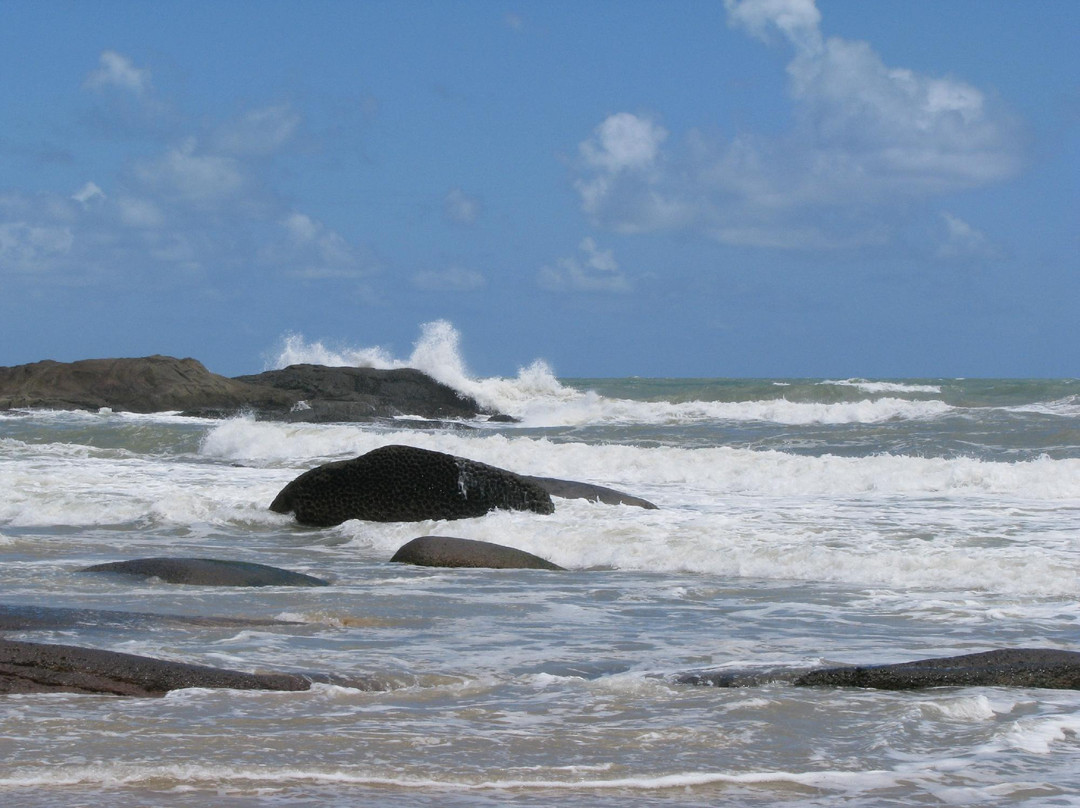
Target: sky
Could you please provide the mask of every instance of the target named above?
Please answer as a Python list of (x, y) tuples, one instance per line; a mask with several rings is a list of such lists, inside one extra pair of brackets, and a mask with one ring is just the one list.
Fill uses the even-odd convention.
[(507, 376), (541, 358), (561, 377), (1077, 377), (1080, 367), (1080, 4), (1072, 0), (710, 0), (360, 1), (163, 2), (0, 0), (0, 365), (113, 356), (194, 356), (215, 372), (231, 375), (261, 371), (291, 333), (332, 346), (380, 348), (407, 357), (427, 322), (452, 323), (470, 373)]

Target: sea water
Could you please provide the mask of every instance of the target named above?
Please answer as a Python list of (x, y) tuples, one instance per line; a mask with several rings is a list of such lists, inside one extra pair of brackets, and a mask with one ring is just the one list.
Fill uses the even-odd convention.
[[(797, 688), (781, 683), (735, 689), (684, 686), (673, 679), (688, 670), (892, 662), (1009, 647), (1080, 648), (1080, 382), (1075, 380), (645, 379), (560, 380), (540, 361), (508, 379), (470, 376), (451, 326), (430, 325), (413, 355), (399, 361), (378, 350), (334, 351), (293, 338), (273, 364), (301, 361), (419, 367), (520, 422), (418, 431), (382, 425), (313, 425), (117, 413), (15, 412), (0, 414), (0, 603), (282, 620), (290, 624), (229, 628), (137, 623), (14, 632), (9, 638), (77, 644), (236, 669), (327, 672), (376, 682), (378, 691), (323, 685), (301, 693), (180, 690), (157, 700), (58, 694), (0, 696), (0, 797), (6, 806), (505, 805), (542, 806), (1080, 804), (1080, 692), (1005, 688), (942, 688), (916, 692)], [(330, 529), (305, 528), (266, 508), (279, 489), (305, 469), (395, 442), (447, 452), (524, 473), (597, 483), (652, 500), (658, 510), (557, 499), (554, 515), (496, 512), (474, 520), (388, 524), (351, 521)], [(185, 586), (77, 573), (92, 563), (162, 555), (254, 561), (327, 578), (331, 587), (241, 589)], [(396, 548), (419, 535), (451, 535), (515, 546), (565, 566), (566, 572), (418, 568), (388, 562)]]

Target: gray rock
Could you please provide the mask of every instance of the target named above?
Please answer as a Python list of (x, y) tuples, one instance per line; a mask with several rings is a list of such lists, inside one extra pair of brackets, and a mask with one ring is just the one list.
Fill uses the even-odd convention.
[(57, 692), (106, 694), (132, 696), (159, 696), (172, 690), (192, 687), (261, 690), (301, 691), (310, 689), (313, 680), (300, 674), (280, 673), (249, 673), (169, 661), (117, 652), (71, 646), (0, 640), (0, 694)]
[(656, 505), (644, 499), (623, 493), (611, 488), (581, 482), (569, 481), (547, 477), (522, 476), (542, 487), (552, 496), (560, 498), (579, 498), (606, 504), (619, 504), (630, 505), (648, 509), (657, 509)]
[(416, 538), (403, 545), (390, 561), (432, 567), (462, 567), (473, 568), (562, 570), (563, 568), (547, 560), (522, 550), (492, 543), (453, 537), (427, 536)]
[(494, 509), (525, 510), (546, 514), (555, 511), (550, 496), (543, 488), (511, 472), (464, 458), (408, 446), (392, 445), (376, 449), (352, 460), (330, 463), (309, 470), (285, 486), (269, 506), (277, 513), (293, 513), (299, 523), (321, 527), (332, 526), (351, 519), (375, 521), (418, 521), (432, 519), (457, 519), (481, 516)]
[(785, 681), (797, 686), (826, 686), (905, 690), (949, 686), (1004, 686), (1057, 689), (1080, 689), (1080, 652), (1051, 649), (1022, 649), (1002, 649), (956, 656), (884, 665), (823, 667), (810, 669), (726, 670), (692, 672), (678, 676), (675, 681), (682, 684), (728, 687), (753, 686), (773, 681)]
[(241, 586), (250, 587), (273, 586), (327, 586), (329, 582), (315, 577), (270, 566), (249, 562), (195, 558), (147, 558), (99, 564), (84, 568), (79, 572), (112, 573), (145, 578), (156, 577), (168, 583), (204, 586)]

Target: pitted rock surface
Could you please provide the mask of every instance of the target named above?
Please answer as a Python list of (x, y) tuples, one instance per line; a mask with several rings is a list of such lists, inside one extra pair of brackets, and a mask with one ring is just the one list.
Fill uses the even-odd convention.
[(469, 518), (481, 516), (494, 509), (525, 510), (543, 514), (553, 513), (554, 506), (548, 493), (540, 486), (509, 471), (468, 459), (429, 450), (400, 445), (392, 445), (379, 448), (351, 460), (329, 463), (307, 471), (285, 486), (269, 506), (277, 513), (293, 513), (299, 523), (321, 527), (333, 526), (351, 519), (386, 522)]

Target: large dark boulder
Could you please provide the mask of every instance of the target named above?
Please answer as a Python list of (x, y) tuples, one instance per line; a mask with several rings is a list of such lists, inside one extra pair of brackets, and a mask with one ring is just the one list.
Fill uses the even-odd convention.
[(563, 570), (563, 568), (540, 557), (519, 549), (487, 542), (453, 537), (425, 536), (413, 539), (401, 547), (390, 560), (396, 562), (432, 567)]
[(204, 586), (243, 586), (250, 587), (273, 586), (328, 586), (327, 581), (311, 576), (257, 563), (213, 559), (157, 557), (99, 564), (84, 568), (79, 572), (110, 573), (143, 578), (157, 578), (168, 583)]
[(494, 509), (525, 510), (546, 514), (555, 511), (550, 496), (543, 488), (509, 471), (452, 455), (403, 445), (388, 445), (351, 460), (329, 463), (307, 471), (285, 486), (269, 506), (277, 513), (293, 513), (299, 523), (320, 527), (333, 526), (352, 519), (386, 522), (468, 518), (481, 516)]
[(1080, 652), (1052, 649), (998, 649), (997, 650), (933, 659), (925, 659), (902, 663), (866, 666), (840, 666), (809, 669), (772, 669), (764, 671), (724, 670), (685, 673), (676, 678), (676, 683), (725, 687), (753, 686), (772, 681), (785, 681), (797, 686), (826, 686), (905, 690), (947, 686), (1007, 686), (1056, 689), (1080, 689)]
[(592, 484), (547, 477), (524, 476), (524, 478), (538, 484), (552, 496), (560, 498), (578, 498), (605, 504), (621, 504), (639, 507), (646, 509), (657, 509), (656, 505), (644, 499), (620, 492), (614, 489)]
[(400, 416), (418, 416), (422, 418), (474, 418), (483, 411), (476, 401), (414, 369), (382, 369), (299, 364), (259, 374), (237, 377), (236, 381), (286, 392), (297, 402), (283, 417), (289, 420), (319, 422), (341, 422)]
[(141, 358), (93, 359), (64, 363), (48, 360), (26, 365), (0, 368), (0, 409), (31, 408), (96, 410), (102, 408), (143, 413), (180, 410), (204, 409), (233, 412), (246, 408), (288, 410), (295, 402), (287, 393), (267, 387), (258, 387), (211, 373), (197, 360), (155, 355)]

